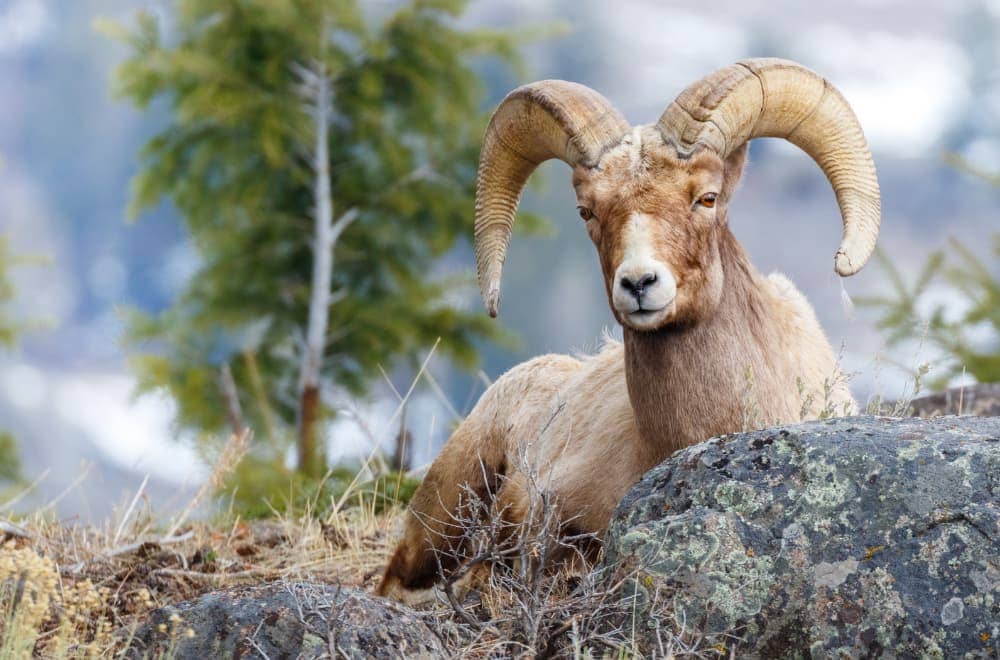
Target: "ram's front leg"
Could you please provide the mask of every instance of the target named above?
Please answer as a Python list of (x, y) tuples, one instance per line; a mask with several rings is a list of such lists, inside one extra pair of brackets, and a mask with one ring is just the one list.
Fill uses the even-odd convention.
[(503, 441), (478, 422), (475, 412), (460, 425), (432, 465), (423, 482), (417, 490), (405, 515), (404, 532), (389, 562), (376, 593), (409, 604), (425, 602), (433, 597), (432, 587), (442, 577), (440, 572), (455, 568), (464, 538), (469, 516), (479, 512), (469, 508), (490, 500), (506, 470)]

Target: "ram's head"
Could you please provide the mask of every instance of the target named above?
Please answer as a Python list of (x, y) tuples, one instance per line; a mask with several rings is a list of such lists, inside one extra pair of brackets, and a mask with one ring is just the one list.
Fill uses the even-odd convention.
[(571, 165), (579, 212), (598, 251), (611, 308), (622, 324), (637, 330), (653, 330), (671, 323), (696, 321), (717, 306), (724, 284), (718, 237), (726, 225), (728, 203), (742, 172), (748, 140), (758, 137), (782, 137), (799, 146), (820, 165), (834, 188), (843, 217), (844, 237), (835, 259), (835, 269), (843, 277), (857, 272), (870, 257), (879, 229), (880, 199), (874, 164), (856, 117), (839, 92), (820, 76), (794, 63), (770, 58), (738, 62), (692, 84), (671, 103), (656, 124), (633, 128), (598, 92), (574, 83), (551, 80), (526, 85), (510, 93), (495, 112), (487, 131), (480, 161), (475, 230), (477, 266), (482, 295), (491, 316), (498, 312), (501, 273), (521, 192), (530, 174), (543, 161), (556, 157)]

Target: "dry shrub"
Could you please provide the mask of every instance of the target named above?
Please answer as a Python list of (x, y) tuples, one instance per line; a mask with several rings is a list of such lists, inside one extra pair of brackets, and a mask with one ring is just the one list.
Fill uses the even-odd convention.
[(110, 590), (106, 587), (97, 587), (87, 578), (76, 580), (63, 578), (53, 560), (41, 556), (29, 547), (21, 547), (13, 540), (5, 543), (0, 554), (0, 657), (26, 657), (35, 653), (55, 657), (99, 657), (111, 643), (112, 624), (107, 612)]
[[(462, 532), (459, 538), (450, 539), (451, 554), (439, 558), (439, 566), (455, 565), (454, 569), (442, 572), (446, 577), (439, 589), (440, 601), (446, 605), (427, 612), (429, 622), (457, 657), (574, 657), (634, 657), (639, 655), (635, 636), (634, 597), (624, 586), (635, 574), (623, 574), (614, 568), (601, 567), (601, 543), (597, 535), (574, 533), (573, 521), (560, 518), (558, 503), (544, 487), (545, 481), (522, 454), (518, 479), (523, 477), (527, 506), (522, 520), (511, 520), (502, 495), (503, 481), (497, 491), (482, 497), (467, 489), (453, 521)], [(656, 605), (650, 617), (655, 627), (654, 634), (659, 641), (655, 656), (719, 657), (718, 649), (704, 648), (701, 636), (666, 627), (674, 619), (666, 602)]]

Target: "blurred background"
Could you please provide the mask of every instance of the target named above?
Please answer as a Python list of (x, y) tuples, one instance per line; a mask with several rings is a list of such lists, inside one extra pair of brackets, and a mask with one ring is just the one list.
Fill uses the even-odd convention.
[[(202, 246), (210, 211), (192, 223), (192, 203), (177, 180), (140, 200), (137, 220), (127, 220), (136, 177), (164, 154), (142, 149), (155, 136), (190, 119), (174, 101), (186, 84), (151, 80), (169, 67), (157, 52), (198, 32), (178, 19), (187, 3), (140, 0), (0, 0), (0, 227), (11, 293), (3, 312), (19, 336), (0, 356), (0, 427), (20, 458), (21, 507), (49, 504), (64, 517), (99, 522), (147, 477), (150, 497), (168, 506), (205, 480), (212, 451), (230, 432), (223, 379), (202, 386), (223, 392), (215, 416), (190, 414), (195, 400), (210, 401), (192, 382), (205, 373), (230, 373), (257, 439), (267, 411), (253, 409), (251, 357), (260, 354), (266, 379), (276, 379), (274, 413), (286, 426), (267, 434), (294, 437), (298, 413), (281, 403), (281, 388), (294, 394), (300, 377), (261, 352), (277, 326), (256, 332), (245, 319), (219, 318), (229, 338), (196, 354), (207, 364), (157, 375), (143, 355), (193, 360), (175, 326), (145, 325), (134, 314), (156, 315), (175, 308), (214, 254)], [(1000, 162), (1000, 2), (896, 0), (803, 3), (790, 0), (698, 2), (553, 0), (477, 0), (469, 3), (422, 3), (456, 34), (485, 28), (515, 35), (496, 51), (520, 54), (512, 65), (472, 46), (454, 54), (476, 80), (470, 106), (485, 114), (515, 85), (546, 77), (575, 80), (601, 91), (635, 124), (653, 122), (682, 87), (716, 68), (750, 56), (779, 56), (799, 61), (833, 81), (855, 108), (872, 146), (884, 197), (880, 247), (899, 275), (895, 287), (886, 266), (873, 262), (860, 274), (842, 282), (831, 269), (840, 231), (839, 210), (822, 173), (805, 155), (783, 141), (755, 141), (746, 175), (730, 214), (734, 231), (762, 272), (783, 271), (804, 291), (853, 376), (852, 389), (860, 401), (903, 396), (925, 364), (941, 384), (973, 381), (948, 354), (947, 338), (962, 322), (963, 341), (996, 360), (998, 337), (988, 314), (969, 319), (977, 294), (943, 275), (919, 278), (934, 251), (998, 274), (991, 238), (999, 230), (1000, 193), (990, 178)], [(408, 241), (432, 241), (421, 230), (472, 235), (468, 194), (441, 213), (465, 218), (466, 226), (427, 220), (401, 202), (381, 206), (344, 229), (348, 254), (334, 256), (351, 287), (349, 264), (413, 253), (428, 276), (454, 284), (423, 293), (463, 312), (436, 351), (433, 322), (426, 328), (341, 369), (364, 337), (327, 355), (318, 436), (330, 464), (356, 462), (379, 446), (389, 454), (402, 430), (410, 446), (409, 467), (427, 463), (489, 382), (514, 364), (540, 353), (596, 350), (605, 327), (616, 333), (593, 249), (576, 216), (567, 165), (553, 161), (541, 167), (524, 201), (526, 232), (516, 235), (507, 263), (500, 323), (509, 334), (495, 343), (471, 280), (473, 260), (468, 240), (449, 240), (428, 249), (396, 246), (387, 228), (395, 216)], [(359, 35), (395, 21), (408, 2), (360, 1), (351, 37), (334, 38), (335, 50), (357, 60), (375, 41)], [(928, 317), (932, 330), (894, 334), (877, 323), (896, 307), (851, 306), (849, 300), (883, 295), (896, 302), (914, 292), (904, 311)], [(350, 159), (334, 165), (334, 205), (350, 195)], [(459, 76), (423, 87), (464, 98), (467, 79)], [(295, 471), (295, 441), (289, 440), (268, 458)], [(152, 45), (137, 14), (142, 10), (155, 19), (163, 44)], [(247, 304), (266, 307), (269, 289), (247, 288)], [(439, 152), (474, 156), (475, 138)], [(184, 330), (205, 335), (217, 332), (204, 318)], [(482, 116), (456, 134), (480, 135)], [(330, 333), (359, 316), (332, 317)], [(403, 416), (397, 397), (414, 386)], [(359, 242), (382, 225), (384, 233), (372, 244)], [(390, 83), (366, 96), (393, 94)], [(335, 86), (334, 107), (348, 97)], [(427, 356), (429, 377), (416, 378)], [(470, 172), (453, 172), (468, 188)], [(366, 113), (361, 103), (343, 112)], [(956, 237), (969, 252), (948, 244)]]

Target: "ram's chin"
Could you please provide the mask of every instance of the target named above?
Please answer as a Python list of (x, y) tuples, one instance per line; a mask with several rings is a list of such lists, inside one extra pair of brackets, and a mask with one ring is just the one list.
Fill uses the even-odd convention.
[(656, 330), (668, 323), (673, 315), (674, 307), (672, 303), (663, 308), (655, 310), (640, 310), (628, 312), (620, 312), (622, 319), (623, 325), (638, 331), (651, 331)]

